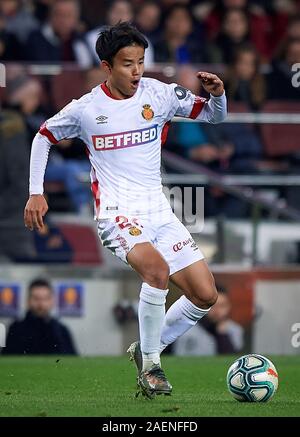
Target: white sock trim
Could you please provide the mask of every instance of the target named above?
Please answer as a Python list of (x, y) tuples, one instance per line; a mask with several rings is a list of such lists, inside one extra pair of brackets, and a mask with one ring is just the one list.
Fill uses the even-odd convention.
[(179, 300), (181, 309), (183, 314), (188, 318), (192, 320), (197, 321), (199, 320), (209, 312), (211, 308), (206, 309), (202, 309), (198, 307), (190, 301), (185, 295), (181, 296)]
[(164, 290), (153, 287), (148, 284), (144, 282), (141, 289), (140, 295), (140, 299), (145, 302), (154, 305), (164, 305), (166, 301), (166, 297), (168, 293), (168, 289)]

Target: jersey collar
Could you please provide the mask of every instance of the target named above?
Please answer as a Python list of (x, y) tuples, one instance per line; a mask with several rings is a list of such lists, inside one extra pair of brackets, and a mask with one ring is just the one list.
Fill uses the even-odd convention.
[(106, 84), (106, 82), (104, 82), (100, 85), (101, 87), (101, 88), (106, 95), (111, 98), (115, 100), (123, 100), (112, 95), (109, 89)]

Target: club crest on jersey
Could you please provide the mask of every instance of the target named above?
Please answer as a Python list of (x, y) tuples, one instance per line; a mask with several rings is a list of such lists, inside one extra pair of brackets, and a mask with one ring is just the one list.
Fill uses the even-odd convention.
[(139, 236), (142, 232), (141, 230), (134, 226), (132, 227), (130, 227), (129, 230), (130, 235), (135, 236)]
[(142, 115), (145, 120), (149, 121), (153, 119), (154, 115), (154, 111), (152, 109), (150, 104), (147, 104), (143, 105)]

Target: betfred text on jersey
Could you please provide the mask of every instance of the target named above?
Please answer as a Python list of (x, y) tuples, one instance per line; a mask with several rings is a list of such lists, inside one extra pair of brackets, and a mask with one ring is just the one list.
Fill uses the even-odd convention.
[(157, 129), (158, 125), (155, 125), (148, 128), (131, 131), (124, 132), (106, 135), (93, 135), (92, 137), (93, 143), (95, 150), (102, 150), (100, 151), (108, 150), (125, 148), (129, 147), (142, 145), (156, 140), (158, 134)]

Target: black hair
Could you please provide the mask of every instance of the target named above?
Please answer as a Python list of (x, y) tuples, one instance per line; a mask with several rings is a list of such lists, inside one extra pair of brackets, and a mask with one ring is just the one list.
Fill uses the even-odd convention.
[(136, 45), (143, 47), (145, 50), (148, 46), (148, 42), (141, 32), (138, 31), (131, 23), (127, 22), (121, 22), (116, 25), (107, 27), (99, 34), (96, 44), (96, 51), (101, 61), (107, 61), (111, 65), (113, 64), (113, 60), (114, 56), (118, 53), (118, 51), (125, 47)]
[(40, 287), (44, 287), (48, 288), (53, 294), (53, 290), (51, 285), (50, 282), (45, 279), (41, 278), (36, 278), (38, 279), (34, 279), (29, 285), (28, 290), (28, 294), (30, 298), (32, 292), (34, 288)]

